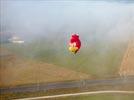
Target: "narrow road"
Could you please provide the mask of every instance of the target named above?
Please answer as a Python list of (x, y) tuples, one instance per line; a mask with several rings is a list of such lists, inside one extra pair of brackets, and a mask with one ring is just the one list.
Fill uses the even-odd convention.
[(79, 88), (83, 89), (82, 88), (90, 87), (94, 87), (98, 86), (98, 88), (101, 88), (101, 86), (113, 86), (111, 87), (125, 85), (131, 86), (131, 89), (134, 89), (134, 76), (130, 76), (132, 77), (124, 77), (107, 79), (91, 80), (83, 80), (79, 81), (63, 82), (48, 83), (50, 84), (43, 83), (30, 85), (19, 86), (13, 87), (4, 88), (0, 88), (0, 94), (7, 93), (19, 93), (32, 92), (45, 91), (55, 89), (66, 89)]
[(87, 92), (75, 93), (65, 94), (55, 95), (47, 96), (33, 97), (28, 98), (16, 99), (14, 100), (39, 100), (44, 99), (42, 100), (46, 99), (59, 98), (64, 97), (77, 96), (91, 95), (94, 94), (104, 94), (108, 93), (106, 94), (110, 93), (123, 94), (134, 94), (134, 91), (116, 91), (110, 90), (112, 91), (108, 90), (110, 91), (97, 91)]

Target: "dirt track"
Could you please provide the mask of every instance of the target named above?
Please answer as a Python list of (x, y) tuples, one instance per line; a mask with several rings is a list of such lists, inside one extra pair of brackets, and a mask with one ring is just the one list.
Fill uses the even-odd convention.
[(125, 54), (124, 55), (123, 60), (121, 64), (120, 71), (119, 69), (119, 74), (122, 76), (134, 75), (134, 40), (130, 40), (132, 41), (129, 41), (128, 47)]

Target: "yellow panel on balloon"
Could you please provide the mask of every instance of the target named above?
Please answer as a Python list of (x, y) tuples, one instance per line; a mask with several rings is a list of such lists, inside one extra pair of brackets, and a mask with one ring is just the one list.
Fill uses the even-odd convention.
[(69, 51), (74, 52), (76, 52), (78, 49), (78, 47), (69, 47)]

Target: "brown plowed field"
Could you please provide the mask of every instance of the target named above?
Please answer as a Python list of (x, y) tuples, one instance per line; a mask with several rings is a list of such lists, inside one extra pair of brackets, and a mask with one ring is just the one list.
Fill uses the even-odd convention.
[(68, 69), (56, 66), (52, 64), (47, 64), (49, 63), (42, 62), (31, 60), (21, 58), (5, 49), (0, 48), (0, 82), (0, 87), (11, 86), (21, 85), (28, 84), (40, 83), (49, 82), (63, 81), (74, 80), (86, 79), (89, 78), (89, 75), (82, 73), (78, 72)]

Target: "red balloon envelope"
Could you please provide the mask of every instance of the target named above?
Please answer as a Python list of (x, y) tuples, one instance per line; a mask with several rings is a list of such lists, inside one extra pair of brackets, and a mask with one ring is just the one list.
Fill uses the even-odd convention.
[(78, 52), (81, 46), (81, 42), (79, 38), (79, 35), (77, 34), (72, 34), (72, 35), (69, 42), (69, 50), (75, 54), (76, 52), (77, 54), (77, 50)]

